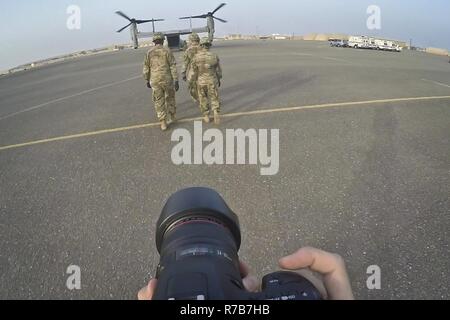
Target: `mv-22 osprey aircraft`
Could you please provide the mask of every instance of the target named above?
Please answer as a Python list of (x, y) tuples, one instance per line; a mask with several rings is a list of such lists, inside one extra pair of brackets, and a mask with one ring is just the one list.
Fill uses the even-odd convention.
[[(205, 14), (193, 16), (183, 17), (178, 19), (185, 20), (190, 20), (190, 29), (183, 30), (163, 31), (157, 31), (164, 34), (167, 39), (169, 48), (174, 49), (180, 49), (182, 45), (181, 39), (181, 35), (185, 35), (193, 33), (208, 33), (208, 37), (212, 43), (214, 38), (215, 28), (215, 20), (225, 23), (228, 21), (214, 16), (215, 13), (224, 7), (227, 3), (222, 3), (213, 11)], [(131, 38), (135, 49), (139, 48), (139, 39), (153, 37), (154, 33), (157, 32), (155, 28), (155, 22), (164, 21), (163, 19), (138, 20), (130, 17), (118, 10), (116, 13), (130, 22), (129, 24), (117, 31), (119, 33), (129, 27), (131, 31)], [(192, 28), (192, 19), (207, 19), (207, 26), (202, 28)], [(153, 32), (139, 32), (137, 27), (138, 25), (151, 22), (153, 26)]]

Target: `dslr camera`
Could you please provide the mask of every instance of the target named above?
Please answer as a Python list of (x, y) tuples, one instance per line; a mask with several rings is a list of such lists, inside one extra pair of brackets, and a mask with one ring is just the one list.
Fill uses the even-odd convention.
[(154, 300), (306, 300), (319, 300), (323, 298), (311, 282), (296, 273), (290, 272), (277, 272), (264, 276), (262, 283), (262, 291), (258, 293), (247, 292), (244, 287), (240, 273), (238, 252), (241, 244), (241, 233), (238, 217), (228, 206), (221, 196), (216, 191), (206, 188), (189, 188), (178, 192), (171, 196), (164, 207), (157, 224), (156, 237), (156, 245), (161, 258), (156, 273), (158, 283), (154, 296)]

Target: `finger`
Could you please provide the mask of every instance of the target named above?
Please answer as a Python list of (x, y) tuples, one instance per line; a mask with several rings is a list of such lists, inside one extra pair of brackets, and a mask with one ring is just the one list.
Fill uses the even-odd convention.
[(354, 299), (344, 261), (340, 256), (317, 249), (308, 247), (301, 249), (292, 255), (284, 258), (279, 261), (280, 267), (290, 270), (296, 270), (305, 268), (309, 268), (313, 271), (318, 272), (323, 275), (324, 283), (330, 299), (343, 300)]
[(338, 256), (318, 249), (306, 247), (299, 250), (295, 253), (289, 256), (285, 257), (280, 260), (280, 266), (287, 269), (291, 270), (295, 270), (305, 268), (309, 268), (320, 273), (325, 274), (331, 273), (337, 268), (340, 263)]
[(158, 281), (156, 279), (152, 279), (150, 282), (148, 288), (149, 286), (149, 291), (151, 298), (152, 300), (154, 295), (154, 294), (156, 290)]
[(138, 296), (138, 300), (143, 301), (148, 301), (152, 300), (154, 293), (156, 289), (157, 284), (157, 280), (156, 279), (152, 279), (147, 286), (139, 291)]
[(147, 286), (143, 288), (138, 292), (138, 299), (139, 301), (143, 301), (152, 300), (149, 298), (148, 287), (148, 286)]
[(247, 291), (252, 292), (258, 292), (260, 287), (260, 286), (259, 282), (257, 278), (253, 276), (250, 276), (250, 269), (248, 265), (242, 261), (240, 261), (240, 269), (241, 277), (243, 280), (244, 287), (245, 287)]
[(260, 291), (260, 286), (259, 282), (257, 278), (253, 276), (248, 276), (244, 278), (243, 277), (243, 282), (244, 286), (248, 292), (256, 292)]
[(241, 278), (243, 278), (247, 277), (250, 273), (250, 269), (248, 265), (242, 261), (240, 261), (240, 268)]

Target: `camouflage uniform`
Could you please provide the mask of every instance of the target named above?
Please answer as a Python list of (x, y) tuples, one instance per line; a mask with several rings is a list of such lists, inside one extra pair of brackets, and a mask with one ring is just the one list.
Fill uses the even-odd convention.
[[(143, 71), (145, 80), (149, 81), (153, 90), (153, 100), (157, 115), (159, 121), (164, 121), (168, 118), (174, 119), (176, 114), (176, 106), (174, 82), (178, 81), (178, 76), (176, 64), (176, 61), (173, 54), (169, 49), (157, 44), (146, 54)], [(155, 35), (155, 39), (156, 39), (162, 35)]]
[(184, 61), (182, 73), (188, 83), (188, 89), (191, 96), (194, 101), (198, 103), (199, 102), (198, 93), (198, 89), (196, 79), (193, 79), (192, 64), (193, 58), (198, 52), (200, 48), (199, 44), (200, 40), (197, 34), (191, 34), (190, 38), (190, 44), (189, 48), (185, 52), (183, 58)]
[[(200, 108), (203, 115), (207, 117), (212, 109), (216, 114), (220, 113), (221, 105), (219, 94), (220, 81), (222, 78), (222, 71), (219, 58), (216, 54), (209, 51), (210, 43), (208, 39), (202, 39), (201, 48), (193, 60), (192, 66), (193, 72), (193, 77), (197, 80)], [(208, 100), (210, 100), (210, 108), (208, 104)]]

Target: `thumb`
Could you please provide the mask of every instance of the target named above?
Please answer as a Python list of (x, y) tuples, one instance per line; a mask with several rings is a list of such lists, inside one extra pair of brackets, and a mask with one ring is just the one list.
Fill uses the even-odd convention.
[(152, 300), (154, 293), (154, 292), (156, 289), (157, 284), (157, 280), (156, 279), (152, 279), (147, 286), (141, 289), (138, 293), (138, 300), (143, 301), (148, 301)]
[(252, 276), (247, 276), (247, 277), (243, 279), (243, 284), (247, 291), (252, 292), (258, 292), (259, 290), (259, 283), (256, 277)]

